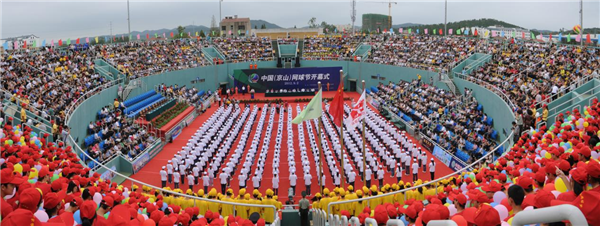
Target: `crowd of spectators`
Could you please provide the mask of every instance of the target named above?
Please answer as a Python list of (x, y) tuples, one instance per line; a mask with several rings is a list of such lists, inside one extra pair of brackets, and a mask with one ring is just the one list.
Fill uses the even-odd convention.
[(267, 38), (251, 37), (244, 37), (240, 38), (218, 38), (212, 39), (212, 42), (222, 51), (226, 58), (232, 62), (264, 61), (273, 60), (274, 51), (271, 43), (271, 39)]
[(353, 57), (352, 56), (360, 42), (362, 36), (355, 36), (337, 35), (335, 36), (321, 36), (305, 37), (304, 42), (302, 53), (303, 58), (309, 60), (335, 60), (347, 58)]
[(379, 64), (385, 64), (422, 69), (431, 70), (441, 68), (445, 68), (470, 56), (482, 41), (478, 39), (470, 39), (458, 37), (424, 36), (376, 36), (364, 41), (372, 47), (369, 57), (371, 62)]
[(472, 71), (466, 78), (486, 86), (490, 89), (498, 89), (510, 98), (515, 107), (523, 111), (539, 109), (562, 94), (573, 90), (584, 82), (579, 79), (588, 76), (598, 77), (600, 62), (599, 52), (598, 48), (560, 46), (548, 43), (527, 43), (511, 44), (507, 46), (499, 41), (491, 41), (483, 46), (483, 50), (492, 53), (492, 60), (480, 68)]
[(468, 153), (471, 157), (469, 161), (473, 161), (480, 158), (482, 154), (493, 149), (496, 145), (492, 121), (483, 111), (482, 106), (467, 92), (462, 98), (446, 90), (422, 83), (418, 79), (410, 82), (400, 82), (396, 84), (391, 83), (387, 85), (381, 84), (378, 87), (380, 91), (372, 94), (379, 102), (389, 106), (393, 112), (400, 112), (402, 116), (418, 130), (447, 150), (454, 154), (458, 149)]
[[(148, 133), (144, 127), (136, 124), (123, 113), (124, 107), (117, 99), (112, 105), (108, 105), (104, 107), (99, 111), (95, 122), (90, 122), (87, 129), (88, 135), (92, 139), (85, 139), (84, 144), (87, 149), (88, 154), (93, 158), (100, 162), (106, 161), (119, 154), (124, 156), (131, 160), (133, 159), (153, 143), (155, 138), (152, 134)], [(150, 110), (161, 105), (160, 103), (144, 110)]]
[(102, 46), (101, 55), (104, 59), (130, 78), (131, 79), (137, 78), (164, 72), (204, 66), (208, 64), (203, 54), (200, 50), (203, 46), (203, 41), (189, 40), (157, 40), (138, 42), (131, 42)]

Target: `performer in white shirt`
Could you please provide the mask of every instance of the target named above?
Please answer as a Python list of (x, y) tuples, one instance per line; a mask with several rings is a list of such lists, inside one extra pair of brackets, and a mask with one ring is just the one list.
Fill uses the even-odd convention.
[(246, 174), (244, 173), (240, 173), (240, 175), (238, 175), (239, 187), (239, 189), (245, 188), (246, 186), (246, 179), (247, 181)]
[(178, 169), (175, 169), (173, 176), (174, 188), (179, 188), (179, 185), (181, 177)]
[(348, 181), (350, 185), (352, 185), (353, 188), (355, 186), (356, 174), (352, 169), (348, 175)]
[(221, 193), (224, 194), (225, 194), (226, 188), (227, 188), (227, 184), (229, 176), (224, 170), (219, 176), (221, 187)]
[(189, 189), (193, 191), (194, 190), (193, 187), (195, 184), (194, 182), (195, 178), (191, 173), (187, 175), (187, 177)]
[(289, 178), (290, 182), (290, 185), (292, 190), (292, 194), (295, 195), (295, 190), (297, 179), (297, 177), (293, 171), (292, 172), (292, 173)]
[(278, 195), (279, 182), (279, 178), (278, 174), (274, 174), (274, 175), (272, 179), (272, 183), (274, 195)]
[(397, 182), (400, 182), (402, 179), (402, 168), (401, 163), (397, 163), (396, 171), (395, 172), (397, 180)]
[(377, 175), (379, 182), (379, 187), (383, 187), (384, 172), (383, 168), (384, 167), (380, 165), (378, 171), (377, 170)]
[(413, 161), (412, 165), (413, 181), (417, 181), (418, 179), (418, 172), (419, 166), (418, 162), (416, 158), (414, 158)]
[(367, 169), (365, 174), (366, 186), (368, 188), (372, 187), (371, 186), (371, 182), (372, 172), (370, 168), (370, 167), (367, 166)]
[(429, 171), (431, 176), (431, 180), (433, 181), (435, 177), (434, 178), (435, 170), (435, 166), (436, 166), (435, 162), (433, 158), (431, 158), (431, 161), (429, 165)]
[(208, 191), (208, 188), (210, 183), (209, 181), (210, 179), (206, 171), (203, 174), (202, 181), (203, 179), (203, 183), (204, 191)]
[(305, 172), (304, 179), (306, 190), (305, 190), (307, 195), (310, 195), (311, 193), (311, 181), (312, 177), (310, 173), (308, 171), (306, 174)]
[(173, 169), (173, 165), (171, 164), (171, 160), (168, 160), (168, 163), (166, 167), (167, 169), (168, 179), (168, 183), (172, 183)]
[(167, 181), (167, 175), (168, 175), (166, 170), (164, 169), (167, 167), (163, 166), (161, 172), (160, 170), (161, 182), (162, 188), (166, 187)]

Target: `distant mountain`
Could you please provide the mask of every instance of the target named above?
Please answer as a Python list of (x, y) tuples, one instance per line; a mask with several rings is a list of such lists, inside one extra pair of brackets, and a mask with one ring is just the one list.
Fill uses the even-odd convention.
[[(524, 29), (522, 27), (499, 20), (486, 18), (481, 18), (483, 19), (463, 20), (464, 21), (451, 22), (447, 24), (447, 28), (455, 30), (465, 27), (483, 27), (496, 26), (508, 28), (517, 28)], [(426, 29), (426, 28), (430, 30), (444, 28), (443, 22), (438, 24), (419, 25), (413, 26), (408, 26), (403, 28), (422, 29)]]
[(274, 29), (283, 28), (275, 24), (262, 20), (250, 20), (250, 21), (252, 28), (257, 27), (255, 28), (260, 29), (263, 24), (265, 24), (266, 28), (269, 29)]
[(392, 25), (392, 28), (397, 28), (395, 29), (399, 28), (412, 27), (421, 25), (423, 24), (411, 23), (404, 23), (402, 24)]

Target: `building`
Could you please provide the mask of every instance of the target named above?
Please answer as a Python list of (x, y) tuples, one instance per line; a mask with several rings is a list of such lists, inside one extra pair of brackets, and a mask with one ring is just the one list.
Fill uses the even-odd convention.
[(31, 34), (32, 35), (26, 35), (14, 37), (3, 39), (0, 41), (2, 44), (7, 43), (8, 43), (8, 49), (13, 49), (15, 45), (15, 41), (17, 44), (19, 49), (22, 49), (25, 43), (27, 43), (27, 47), (30, 48), (35, 48), (35, 46), (33, 46), (34, 41), (38, 41), (39, 37), (35, 35)]
[(378, 28), (381, 31), (390, 29), (392, 22), (392, 18), (391, 17), (387, 15), (377, 14), (363, 14), (362, 17), (362, 28), (363, 30), (372, 31), (377, 31)]
[(352, 25), (350, 24), (343, 24), (339, 25), (335, 25), (335, 26), (338, 31), (338, 33), (340, 33), (344, 31), (349, 32), (351, 32), (352, 28)]
[(226, 17), (220, 22), (221, 32), (222, 36), (229, 37), (236, 37), (249, 35), (251, 28), (250, 18), (240, 18), (239, 19), (237, 15), (232, 16), (234, 17)]
[(269, 37), (270, 39), (289, 38), (300, 39), (309, 36), (315, 36), (323, 34), (323, 28), (292, 28), (288, 29), (282, 28), (280, 29), (253, 29), (251, 33), (257, 37)]

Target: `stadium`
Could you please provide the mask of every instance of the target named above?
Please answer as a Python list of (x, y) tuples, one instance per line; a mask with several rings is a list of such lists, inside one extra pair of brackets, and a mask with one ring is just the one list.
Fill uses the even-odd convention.
[[(600, 91), (600, 41), (597, 34), (585, 33), (580, 24), (563, 33), (536, 34), (532, 31), (473, 26), (458, 28), (442, 25), (370, 30), (315, 28), (253, 30), (249, 18), (224, 17), (217, 28), (206, 34), (192, 31), (158, 32), (49, 40), (35, 37), (3, 40), (0, 119), (1, 225), (139, 225), (150, 226), (193, 225), (311, 225), (315, 226), (358, 225), (600, 225)], [(391, 17), (377, 16), (386, 23), (392, 24)]]

